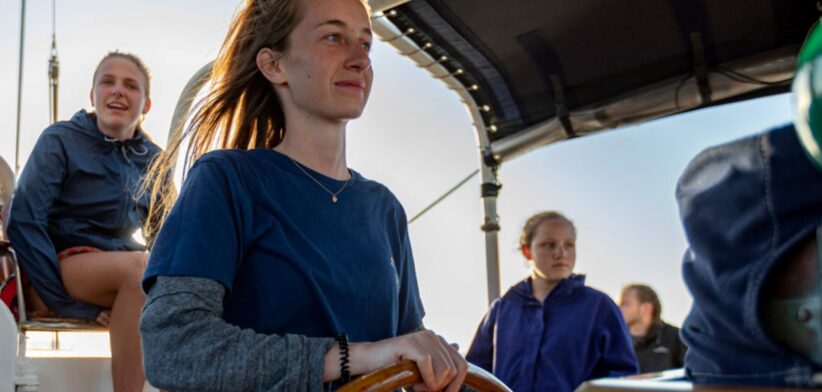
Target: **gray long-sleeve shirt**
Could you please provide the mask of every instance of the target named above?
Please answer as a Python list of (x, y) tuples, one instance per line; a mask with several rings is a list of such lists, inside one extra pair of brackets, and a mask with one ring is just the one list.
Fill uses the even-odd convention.
[(322, 391), (324, 356), (334, 343), (334, 338), (312, 338), (296, 335), (265, 335), (229, 324), (221, 318), (225, 289), (220, 283), (206, 278), (160, 276), (150, 291), (143, 312), (140, 325), (146, 375), (151, 384), (164, 390), (183, 391)]

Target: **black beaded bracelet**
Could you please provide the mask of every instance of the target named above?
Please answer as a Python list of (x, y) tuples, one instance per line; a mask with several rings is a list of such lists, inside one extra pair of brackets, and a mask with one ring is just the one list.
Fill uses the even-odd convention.
[(348, 338), (346, 334), (341, 334), (336, 336), (336, 340), (339, 346), (340, 354), (340, 381), (342, 385), (347, 384), (351, 379), (349, 368), (349, 343)]

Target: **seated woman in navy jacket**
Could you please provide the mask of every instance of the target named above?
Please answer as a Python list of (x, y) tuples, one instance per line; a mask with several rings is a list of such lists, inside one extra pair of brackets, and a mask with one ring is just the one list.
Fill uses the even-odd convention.
[(42, 132), (22, 172), (13, 200), (7, 233), (17, 252), (22, 269), (48, 309), (63, 317), (93, 320), (110, 327), (113, 378), (115, 391), (140, 389), (144, 383), (138, 326), (140, 313), (145, 298), (139, 286), (146, 261), (145, 246), (131, 238), (143, 223), (148, 211), (148, 200), (141, 190), (141, 181), (150, 161), (160, 150), (141, 129), (142, 118), (150, 109), (150, 73), (140, 59), (129, 53), (111, 52), (102, 59), (95, 70), (90, 97), (94, 112), (79, 111), (68, 121), (57, 122)]

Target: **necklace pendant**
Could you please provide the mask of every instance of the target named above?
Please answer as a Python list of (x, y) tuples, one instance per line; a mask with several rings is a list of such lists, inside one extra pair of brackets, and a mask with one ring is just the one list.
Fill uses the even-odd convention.
[(332, 202), (335, 203), (336, 203), (338, 199), (337, 199), (336, 195), (332, 195)]

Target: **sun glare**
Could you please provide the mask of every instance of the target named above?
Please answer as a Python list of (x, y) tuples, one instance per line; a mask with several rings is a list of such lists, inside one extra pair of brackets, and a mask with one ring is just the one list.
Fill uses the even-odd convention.
[(108, 332), (64, 332), (30, 331), (26, 333), (26, 356), (32, 358), (111, 358)]

